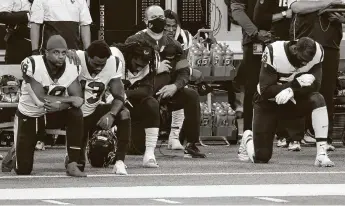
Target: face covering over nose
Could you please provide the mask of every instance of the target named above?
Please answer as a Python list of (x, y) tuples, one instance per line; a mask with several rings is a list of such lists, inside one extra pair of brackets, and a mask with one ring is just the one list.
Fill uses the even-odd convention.
[(165, 19), (158, 18), (148, 21), (148, 28), (155, 33), (158, 34), (162, 33), (164, 30), (165, 25), (166, 23)]

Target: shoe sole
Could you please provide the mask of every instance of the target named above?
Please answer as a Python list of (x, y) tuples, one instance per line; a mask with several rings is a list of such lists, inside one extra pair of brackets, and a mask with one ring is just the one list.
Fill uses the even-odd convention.
[(146, 168), (159, 168), (159, 165), (144, 165), (143, 163), (143, 167)]
[(199, 156), (195, 156), (188, 154), (184, 154), (184, 158), (205, 158), (207, 157)]
[(334, 162), (333, 164), (322, 165), (321, 163), (317, 162), (315, 162), (314, 165), (318, 167), (333, 167), (335, 166)]
[(296, 149), (288, 149), (288, 151), (293, 151), (298, 152), (302, 150), (298, 148)]
[(87, 177), (87, 175), (83, 176), (71, 175), (70, 173), (66, 172), (66, 175), (72, 177), (81, 177), (79, 178)]

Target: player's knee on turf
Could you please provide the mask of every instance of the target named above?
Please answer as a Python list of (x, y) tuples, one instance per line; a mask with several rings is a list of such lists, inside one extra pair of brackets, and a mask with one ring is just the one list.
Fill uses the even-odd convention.
[(28, 162), (23, 162), (15, 165), (15, 169), (14, 169), (16, 174), (19, 175), (30, 175), (32, 171), (33, 167), (33, 165)]
[(256, 150), (255, 153), (254, 163), (268, 163), (272, 156), (272, 151), (268, 149), (263, 148), (261, 149), (254, 149)]
[(127, 120), (131, 119), (130, 116), (130, 111), (126, 108), (125, 108), (121, 110), (119, 114), (119, 120)]
[(327, 106), (326, 105), (324, 98), (321, 93), (316, 92), (314, 93), (313, 93), (309, 96), (309, 100), (311, 107), (312, 110), (323, 107)]

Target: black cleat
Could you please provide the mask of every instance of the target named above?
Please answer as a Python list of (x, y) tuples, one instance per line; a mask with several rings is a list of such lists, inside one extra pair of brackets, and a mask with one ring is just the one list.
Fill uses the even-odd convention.
[(206, 155), (200, 152), (200, 151), (197, 147), (195, 143), (187, 143), (187, 144), (184, 150), (184, 157), (187, 158), (206, 158)]

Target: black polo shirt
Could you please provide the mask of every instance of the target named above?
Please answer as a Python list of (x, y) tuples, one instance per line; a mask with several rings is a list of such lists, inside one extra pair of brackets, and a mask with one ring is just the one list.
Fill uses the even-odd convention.
[[(296, 14), (291, 26), (290, 33), (293, 39), (298, 39), (302, 37), (309, 37), (313, 39), (319, 43), (324, 47), (329, 48), (339, 49), (343, 34), (342, 28), (342, 24), (338, 22), (329, 22), (327, 14), (319, 16), (318, 11), (313, 13), (303, 14)], [(289, 8), (295, 2), (299, 0), (289, 0)], [(314, 0), (317, 1), (319, 0)]]

